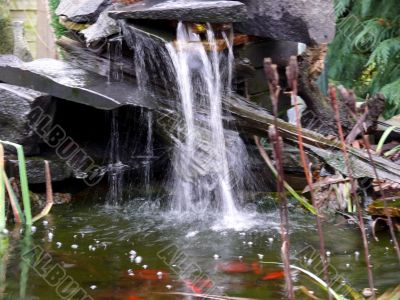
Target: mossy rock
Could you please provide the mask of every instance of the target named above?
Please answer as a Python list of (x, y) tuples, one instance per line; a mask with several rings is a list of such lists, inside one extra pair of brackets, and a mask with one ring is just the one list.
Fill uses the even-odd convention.
[(385, 213), (384, 201), (380, 199), (379, 200), (375, 200), (373, 203), (368, 206), (367, 211), (370, 215), (375, 216), (386, 216), (387, 214), (391, 217), (393, 217), (400, 218), (400, 199), (389, 200), (385, 201), (387, 202), (387, 213)]

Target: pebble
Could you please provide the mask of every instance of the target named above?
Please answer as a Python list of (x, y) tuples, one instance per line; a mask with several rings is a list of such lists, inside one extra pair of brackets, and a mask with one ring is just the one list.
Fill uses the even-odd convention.
[(134, 261), (135, 261), (136, 264), (140, 264), (142, 261), (143, 260), (141, 256), (137, 256)]
[(49, 231), (48, 236), (49, 241), (51, 241), (54, 235), (51, 231), (50, 233)]
[(32, 233), (36, 232), (37, 228), (36, 226), (31, 226), (31, 229)]
[(73, 249), (77, 249), (78, 247), (78, 245), (76, 244), (72, 244), (71, 247)]
[(45, 226), (49, 225), (48, 224), (48, 221), (46, 220), (45, 220), (41, 223)]

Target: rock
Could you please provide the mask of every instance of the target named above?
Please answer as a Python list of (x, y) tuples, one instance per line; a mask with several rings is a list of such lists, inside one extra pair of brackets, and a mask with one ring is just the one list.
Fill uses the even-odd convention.
[(115, 20), (109, 17), (108, 14), (109, 8), (107, 10), (101, 13), (95, 24), (91, 25), (90, 27), (86, 29), (81, 31), (85, 38), (87, 44), (92, 44), (90, 43), (96, 42), (107, 37), (120, 32), (120, 28)]
[[(59, 204), (66, 204), (72, 201), (72, 195), (68, 193), (53, 193), (53, 198), (54, 204), (58, 205)], [(30, 195), (31, 200), (33, 204), (39, 207), (43, 208), (46, 204), (46, 194), (34, 193), (31, 192)]]
[[(26, 159), (26, 165), (28, 180), (29, 184), (38, 184), (45, 183), (44, 162), (44, 158), (37, 158), (31, 157)], [(56, 159), (49, 161), (52, 179), (53, 182), (62, 181), (72, 177), (73, 173), (72, 169), (67, 165), (65, 161)], [(18, 160), (9, 160), (10, 167), (14, 168), (18, 168)]]
[(318, 1), (306, 0), (241, 0), (246, 4), (248, 12), (248, 19), (243, 22), (235, 24), (235, 29), (246, 34), (272, 38), (278, 40), (282, 40), (300, 42), (307, 44), (322, 43), (328, 43), (333, 39), (335, 32), (335, 20), (333, 0), (316, 0)]
[(43, 110), (47, 111), (50, 105), (50, 98), (48, 95), (26, 88), (0, 83), (0, 139), (17, 143), (23, 145), (26, 154), (37, 154), (37, 147), (40, 142), (40, 140), (29, 127), (29, 118), (34, 108), (40, 106)]
[(78, 23), (94, 23), (97, 19), (100, 13), (105, 9), (111, 4), (111, 0), (61, 0), (61, 1), (55, 12), (57, 16), (66, 16), (70, 21)]
[(127, 80), (123, 82), (113, 82), (113, 84), (108, 84), (106, 78), (94, 73), (76, 67), (70, 63), (58, 60), (50, 59), (40, 59), (28, 63), (24, 63), (11, 56), (0, 56), (0, 81), (21, 86), (28, 87), (59, 98), (87, 105), (99, 109), (110, 110), (125, 105), (144, 107), (152, 110), (155, 106), (156, 97), (138, 89), (136, 84)]
[(127, 6), (123, 6), (117, 10), (109, 13), (110, 17), (117, 19), (141, 19), (164, 20), (176, 20), (192, 22), (201, 22), (222, 23), (244, 21), (247, 16), (246, 6), (242, 3), (237, 1), (185, 1), (177, 0), (173, 1), (153, 0), (146, 0)]

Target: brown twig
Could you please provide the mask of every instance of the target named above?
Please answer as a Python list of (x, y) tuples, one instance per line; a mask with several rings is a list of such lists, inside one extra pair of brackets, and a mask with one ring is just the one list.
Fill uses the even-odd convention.
[[(330, 282), (329, 276), (328, 265), (326, 257), (325, 243), (319, 209), (314, 194), (313, 180), (312, 177), (308, 162), (309, 161), (304, 149), (302, 129), (300, 112), (299, 112), (297, 100), (298, 88), (298, 77), (299, 71), (298, 64), (296, 56), (292, 56), (286, 69), (286, 73), (287, 79), (289, 86), (292, 90), (292, 95), (291, 95), (295, 109), (296, 117), (296, 125), (297, 129), (298, 143), (300, 154), (302, 164), (309, 189), (312, 203), (316, 211), (317, 211), (316, 218), (317, 229), (319, 237), (320, 258), (322, 262), (323, 268), (324, 278), (328, 285), (329, 288)], [(329, 300), (331, 300), (332, 296), (328, 289), (328, 294)]]
[(369, 139), (368, 135), (363, 135), (363, 141), (368, 153), (369, 159), (379, 186), (382, 197), (384, 204), (384, 212), (387, 218), (387, 222), (393, 243), (394, 243), (396, 252), (399, 262), (400, 264), (400, 249), (394, 229), (393, 222), (389, 212), (387, 210), (387, 200), (386, 194), (383, 187), (382, 188), (382, 183), (379, 177), (371, 152), (370, 146)]
[(49, 163), (46, 159), (44, 162), (45, 164), (45, 168), (46, 188), (46, 204), (42, 211), (38, 215), (33, 218), (33, 222), (34, 222), (47, 215), (50, 211), (54, 203), (53, 199), (52, 182), (51, 173), (49, 165)]
[(8, 197), (10, 202), (14, 217), (15, 223), (22, 223), (22, 220), (18, 211), (16, 202), (14, 202), (18, 200), (13, 197), (16, 196), (16, 193), (14, 192), (9, 180), (4, 171), (3, 173), (3, 178), (5, 183), (6, 191), (7, 189)]
[(368, 242), (365, 230), (365, 226), (363, 218), (360, 204), (357, 198), (356, 186), (354, 181), (351, 167), (350, 160), (345, 141), (343, 130), (341, 125), (340, 116), (337, 100), (336, 93), (336, 87), (330, 83), (329, 88), (329, 95), (331, 100), (331, 104), (334, 112), (338, 131), (341, 144), (341, 149), (343, 153), (345, 162), (346, 168), (348, 172), (348, 176), (351, 183), (351, 193), (356, 204), (357, 212), (359, 221), (359, 225), (363, 241), (364, 250), (365, 256), (365, 260), (367, 265), (367, 269), (369, 285), (372, 293), (372, 299), (376, 299), (374, 287), (374, 283), (372, 271), (372, 266), (370, 262), (369, 250), (368, 246)]
[[(351, 132), (346, 139), (347, 143), (351, 143), (355, 138), (358, 133), (363, 132), (365, 133), (362, 136), (374, 174), (379, 186), (380, 192), (382, 196), (384, 204), (384, 212), (387, 218), (387, 222), (392, 239), (395, 246), (396, 253), (400, 263), (400, 249), (399, 244), (397, 240), (392, 219), (387, 209), (387, 200), (386, 194), (376, 168), (375, 162), (372, 155), (371, 151), (371, 147), (367, 133), (366, 123), (365, 125), (366, 118), (369, 113), (368, 105), (366, 105), (364, 112), (357, 122), (355, 126)], [(350, 107), (354, 104), (354, 108), (355, 109), (351, 110), (352, 116), (355, 120), (357, 118), (355, 106), (355, 96), (352, 90), (348, 91), (345, 87), (339, 85), (339, 91), (345, 103), (350, 103)], [(377, 239), (375, 235), (374, 224), (373, 226), (373, 234), (375, 239)], [(357, 134), (352, 132), (358, 127)]]
[(278, 172), (277, 189), (279, 200), (279, 207), (281, 223), (280, 229), (281, 233), (282, 245), (281, 251), (283, 264), (284, 264), (285, 280), (287, 292), (287, 298), (290, 300), (295, 299), (293, 287), (290, 272), (290, 260), (289, 253), (290, 249), (289, 236), (289, 226), (288, 207), (287, 200), (284, 188), (284, 174), (282, 152), (283, 146), (283, 142), (277, 129), (278, 122), (277, 118), (278, 114), (278, 102), (280, 90), (279, 81), (279, 76), (277, 70), (277, 65), (272, 64), (272, 60), (269, 58), (264, 58), (264, 70), (268, 85), (273, 107), (274, 117), (274, 125), (269, 127), (268, 132), (274, 155), (277, 172)]

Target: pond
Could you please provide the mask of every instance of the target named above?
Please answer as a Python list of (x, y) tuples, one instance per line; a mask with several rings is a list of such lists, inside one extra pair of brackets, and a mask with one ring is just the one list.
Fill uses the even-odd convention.
[[(284, 281), (281, 266), (274, 264), (266, 264), (262, 262), (280, 262), (279, 211), (273, 208), (248, 215), (249, 228), (225, 229), (220, 224), (219, 214), (210, 212), (207, 217), (171, 214), (154, 209), (140, 198), (120, 207), (95, 204), (73, 204), (54, 207), (50, 215), (37, 223), (31, 235), (19, 228), (9, 232), (9, 238), (2, 237), (1, 258), (1, 291), (5, 299), (195, 299), (194, 295), (203, 293), (254, 299), (284, 299)], [(344, 219), (337, 218), (325, 223), (325, 234), (331, 274), (335, 277), (333, 287), (338, 292), (346, 294), (343, 281), (359, 292), (368, 285), (361, 238), (358, 229)], [(322, 277), (322, 268), (318, 260), (318, 237), (315, 225), (315, 219), (304, 212), (291, 209), (291, 263), (308, 270)], [(376, 287), (380, 293), (399, 284), (400, 272), (394, 249), (387, 232), (381, 232), (378, 243), (369, 235), (369, 242)], [(327, 296), (314, 281), (302, 273), (293, 272), (294, 286), (305, 286), (323, 300)], [(310, 299), (298, 290), (296, 299)], [(78, 288), (82, 289), (74, 296)]]

